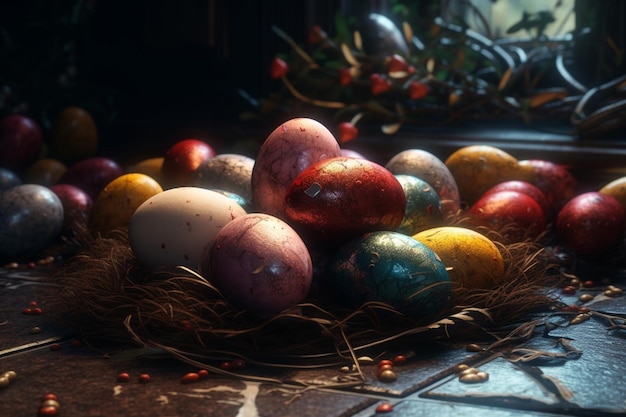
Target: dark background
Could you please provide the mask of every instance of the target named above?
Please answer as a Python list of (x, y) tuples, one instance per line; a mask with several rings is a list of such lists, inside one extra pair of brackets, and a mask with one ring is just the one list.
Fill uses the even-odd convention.
[[(239, 92), (244, 92), (254, 99), (265, 97), (280, 86), (268, 76), (268, 67), (275, 54), (288, 51), (290, 47), (271, 30), (273, 24), (280, 27), (298, 43), (304, 43), (309, 28), (316, 23), (333, 35), (335, 13), (340, 13), (355, 22), (371, 11), (386, 13), (391, 1), (306, 0), (184, 0), (179, 2), (162, 0), (14, 0), (3, 3), (0, 16), (0, 116), (17, 112), (33, 116), (47, 130), (58, 111), (68, 105), (82, 106), (94, 116), (99, 127), (101, 152), (124, 152), (138, 157), (158, 155), (177, 140), (192, 136), (207, 140), (224, 150), (241, 142), (253, 153), (251, 142), (262, 140), (274, 123), (249, 126), (239, 119), (241, 112), (254, 110)], [(602, 48), (596, 48), (609, 33), (624, 47), (624, 7), (613, 1), (578, 1), (577, 18), (587, 20), (592, 31), (581, 43), (578, 53), (580, 76), (589, 83), (602, 81), (598, 63), (602, 61)], [(428, 21), (442, 2), (418, 2), (423, 20)]]

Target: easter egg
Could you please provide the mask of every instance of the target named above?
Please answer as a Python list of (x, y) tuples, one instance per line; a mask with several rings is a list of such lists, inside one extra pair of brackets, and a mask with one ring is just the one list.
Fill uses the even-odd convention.
[(198, 268), (201, 257), (212, 244), (219, 230), (230, 221), (247, 213), (235, 201), (214, 191), (197, 187), (176, 187), (156, 194), (144, 201), (135, 211), (129, 223), (129, 243), (139, 263), (149, 268), (183, 265), (192, 268)]
[(239, 195), (247, 201), (252, 202), (252, 195), (251, 178), (255, 160), (247, 156), (236, 154), (219, 154), (203, 162), (196, 170), (193, 175), (194, 183), (195, 186), (211, 189), (219, 189)]
[(572, 198), (578, 193), (579, 185), (577, 180), (569, 171), (565, 166), (549, 161), (532, 159), (519, 161), (519, 166), (523, 173), (521, 179), (534, 185), (543, 192), (551, 209), (551, 213), (546, 213), (550, 219), (554, 219), (564, 204)]
[(437, 254), (447, 269), (450, 280), (458, 286), (471, 289), (491, 289), (504, 281), (505, 267), (502, 255), (495, 243), (482, 234), (468, 228), (452, 226), (442, 226), (425, 230), (413, 235), (413, 238), (427, 246)]
[(556, 235), (560, 242), (576, 254), (582, 256), (596, 256), (617, 245), (624, 235), (626, 219), (623, 206), (613, 196), (596, 192), (588, 192), (580, 194), (568, 201), (558, 213), (556, 225)]
[(517, 191), (504, 190), (485, 194), (469, 208), (467, 212), (472, 223), (478, 226), (483, 226), (500, 234), (503, 240), (508, 243), (535, 238), (545, 230), (546, 222), (545, 214), (538, 202), (528, 195)]
[(599, 191), (602, 194), (610, 195), (619, 201), (626, 211), (626, 176), (619, 178), (614, 180), (601, 187)]
[(218, 232), (210, 254), (210, 279), (220, 290), (226, 299), (241, 308), (259, 314), (271, 314), (278, 313), (304, 300), (308, 293), (311, 284), (313, 273), (312, 261), (308, 249), (298, 234), (288, 224), (276, 217), (262, 213), (251, 213), (237, 218), (228, 223)]
[(33, 119), (22, 115), (13, 114), (4, 117), (0, 121), (0, 167), (18, 172), (37, 159), (42, 149), (43, 145), (42, 133), (40, 127)]
[(192, 185), (194, 172), (202, 163), (216, 154), (215, 150), (207, 143), (201, 140), (191, 138), (179, 141), (166, 150), (161, 169), (161, 182), (164, 187), (169, 188), (177, 186), (187, 186)]
[(0, 168), (0, 192), (6, 189), (22, 184), (22, 181), (18, 174), (11, 170), (4, 168)]
[(52, 156), (66, 164), (72, 164), (81, 160), (95, 156), (98, 145), (98, 132), (96, 124), (90, 113), (84, 109), (76, 106), (71, 106), (62, 110), (55, 120), (52, 127), (50, 145), (50, 149)]
[(517, 191), (525, 194), (533, 198), (540, 205), (545, 215), (549, 214), (551, 209), (546, 198), (544, 193), (537, 187), (527, 181), (517, 180), (509, 180), (497, 184), (487, 190), (483, 195), (500, 191)]
[(393, 156), (387, 163), (385, 167), (396, 175), (411, 175), (419, 178), (430, 184), (439, 195), (444, 213), (457, 213), (460, 208), (460, 199), (458, 187), (454, 177), (444, 162), (431, 153), (420, 149), (409, 149), (400, 152)]
[(146, 200), (154, 195), (163, 191), (161, 186), (152, 178), (146, 175), (138, 173), (128, 173), (118, 177), (105, 186), (99, 194), (92, 207), (89, 219), (89, 227), (92, 231), (103, 234), (119, 227), (124, 227), (128, 225), (133, 214), (138, 207)]
[(126, 170), (127, 173), (140, 173), (151, 177), (160, 184), (162, 183), (161, 176), (161, 171), (164, 159), (164, 157), (153, 157), (151, 158), (144, 159), (127, 167)]
[(405, 213), (401, 223), (396, 230), (397, 231), (408, 235), (412, 235), (420, 231), (433, 227), (438, 226), (442, 223), (443, 219), (442, 205), (439, 196), (433, 188), (425, 181), (419, 178), (409, 175), (394, 175), (400, 183), (405, 193), (406, 199)]
[(95, 157), (82, 160), (68, 167), (65, 173), (59, 178), (58, 183), (73, 185), (85, 191), (94, 201), (106, 185), (124, 173), (122, 167), (115, 161), (111, 159), (103, 157)]
[(299, 174), (289, 188), (285, 197), (285, 211), (289, 221), (303, 236), (308, 241), (337, 243), (369, 231), (382, 230), (395, 230), (403, 220), (406, 206), (406, 197), (402, 186), (393, 174), (382, 166), (368, 160), (343, 157), (337, 157), (324, 160), (310, 166)]
[(339, 301), (352, 308), (358, 308), (365, 303), (370, 302), (384, 303), (409, 316), (416, 318), (421, 318), (438, 314), (447, 306), (451, 293), (451, 285), (445, 266), (434, 252), (425, 245), (409, 236), (396, 232), (378, 231), (365, 234), (345, 242), (327, 264), (329, 283), (337, 293)]
[(87, 224), (91, 209), (93, 205), (93, 201), (91, 197), (81, 189), (69, 184), (56, 184), (49, 187), (60, 200), (63, 206), (64, 215), (63, 226), (61, 232), (63, 236), (74, 236), (87, 229)]
[(63, 223), (64, 217), (63, 207), (61, 202), (54, 192), (47, 187), (35, 184), (21, 184), (0, 192), (0, 258), (4, 261), (15, 261), (36, 255), (51, 244), (59, 237)]
[(258, 210), (285, 219), (284, 200), (288, 188), (298, 175), (311, 165), (325, 159), (341, 156), (338, 142), (331, 132), (322, 124), (314, 119), (306, 118), (294, 118), (283, 123), (270, 133), (261, 146), (255, 160), (251, 178), (253, 200), (253, 204)]
[(66, 165), (57, 159), (47, 158), (42, 158), (37, 160), (28, 166), (24, 174), (24, 179), (26, 183), (30, 183), (42, 185), (49, 187), (57, 183), (61, 177), (66, 172), (67, 168)]
[(474, 203), (491, 187), (502, 181), (520, 179), (521, 172), (516, 158), (501, 149), (487, 145), (471, 145), (459, 149), (453, 153), (445, 160), (445, 164), (452, 174), (457, 184), (461, 200), (470, 206)]

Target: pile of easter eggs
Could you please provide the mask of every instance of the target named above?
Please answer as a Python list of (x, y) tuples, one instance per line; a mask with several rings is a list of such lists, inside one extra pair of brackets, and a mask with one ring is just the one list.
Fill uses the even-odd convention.
[[(128, 241), (138, 263), (148, 268), (184, 267), (197, 271), (219, 289), (225, 298), (235, 306), (262, 315), (276, 314), (322, 292), (347, 308), (358, 308), (366, 303), (384, 303), (411, 317), (434, 317), (448, 306), (453, 288), (488, 289), (501, 285), (506, 278), (502, 244), (539, 238), (551, 224), (558, 243), (580, 256), (595, 256), (620, 243), (625, 232), (626, 178), (619, 178), (597, 191), (579, 193), (577, 180), (563, 167), (545, 160), (520, 160), (495, 147), (476, 144), (459, 149), (443, 160), (420, 148), (402, 151), (382, 165), (341, 147), (326, 126), (311, 118), (294, 118), (279, 125), (266, 137), (255, 158), (233, 153), (218, 154), (210, 144), (192, 137), (176, 142), (163, 154), (123, 168), (114, 160), (96, 156), (97, 133), (93, 121), (83, 109), (71, 108), (62, 113), (54, 128), (47, 154), (38, 124), (25, 116), (10, 116), (0, 121), (0, 260), (6, 262), (36, 256), (63, 236), (71, 236), (80, 224), (94, 236), (104, 236), (121, 228), (128, 231)], [(498, 231), (502, 239), (498, 243), (482, 230)], [(452, 217), (463, 220), (451, 224), (446, 221)]]

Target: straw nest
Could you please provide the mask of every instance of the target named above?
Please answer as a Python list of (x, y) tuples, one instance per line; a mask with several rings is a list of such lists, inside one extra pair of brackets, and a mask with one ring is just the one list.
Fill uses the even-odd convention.
[(216, 358), (242, 358), (248, 362), (266, 366), (307, 368), (332, 366), (349, 362), (361, 355), (377, 356), (393, 347), (436, 341), (443, 343), (496, 343), (514, 328), (528, 321), (535, 313), (549, 311), (557, 302), (548, 289), (559, 284), (560, 274), (555, 257), (538, 240), (507, 244), (497, 243), (504, 257), (506, 268), (504, 283), (495, 288), (480, 290), (454, 287), (449, 306), (436, 317), (407, 317), (386, 304), (370, 302), (355, 310), (338, 305), (325, 295), (330, 290), (317, 286), (306, 301), (272, 317), (259, 317), (237, 308), (227, 301), (209, 280), (192, 270), (183, 268), (146, 269), (137, 262), (128, 242), (127, 229), (118, 229), (104, 237), (83, 237), (80, 248), (52, 277), (58, 288), (54, 295), (54, 310), (59, 320), (79, 333), (81, 337), (92, 342), (104, 342), (122, 347), (137, 346), (165, 352), (190, 363), (205, 364)]

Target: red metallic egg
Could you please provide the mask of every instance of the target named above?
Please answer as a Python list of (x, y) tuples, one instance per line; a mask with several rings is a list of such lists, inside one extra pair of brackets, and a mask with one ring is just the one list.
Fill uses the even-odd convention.
[(543, 192), (552, 211), (545, 214), (550, 218), (555, 218), (559, 211), (567, 201), (574, 197), (577, 193), (579, 186), (578, 182), (574, 176), (562, 165), (548, 161), (542, 160), (526, 160), (519, 161), (518, 165), (521, 169), (524, 180), (534, 185)]
[(500, 233), (504, 241), (509, 242), (521, 241), (528, 238), (534, 238), (544, 231), (546, 224), (544, 213), (538, 202), (528, 195), (517, 191), (499, 191), (484, 195), (469, 208), (468, 212), (472, 223), (478, 226), (483, 226)]
[(207, 143), (201, 140), (195, 139), (185, 139), (175, 143), (165, 153), (161, 169), (161, 178), (164, 188), (169, 188), (179, 186), (191, 186), (194, 182), (194, 173), (203, 162), (216, 155), (216, 151)]
[(588, 192), (579, 195), (567, 202), (558, 214), (556, 226), (556, 234), (561, 243), (578, 255), (585, 256), (591, 256), (598, 255), (616, 245), (624, 235), (625, 223), (625, 215), (624, 210), (620, 203), (612, 196), (596, 192)]
[(64, 214), (64, 218), (62, 230), (62, 234), (68, 236), (74, 235), (86, 228), (89, 215), (93, 204), (93, 200), (86, 192), (75, 186), (68, 184), (54, 184), (50, 188), (60, 200), (63, 206)]
[(500, 191), (517, 191), (528, 195), (534, 199), (541, 207), (546, 216), (551, 210), (545, 195), (540, 189), (527, 181), (515, 180), (511, 180), (509, 181), (505, 181), (494, 186), (487, 190), (484, 194), (494, 193)]
[(42, 149), (43, 143), (41, 130), (38, 124), (30, 118), (22, 115), (9, 115), (0, 120), (0, 166), (16, 172), (21, 170), (37, 159)]
[(89, 195), (94, 201), (102, 189), (110, 182), (124, 173), (123, 168), (115, 161), (111, 159), (103, 157), (94, 157), (82, 160), (68, 167), (64, 174), (59, 179), (58, 184), (68, 184), (73, 185), (81, 189)]
[(373, 162), (364, 159), (343, 157), (336, 157), (319, 162), (304, 170), (293, 182), (285, 195), (285, 211), (289, 220), (304, 236), (305, 240), (340, 243), (346, 239), (370, 231), (395, 230), (403, 220), (406, 203), (406, 197), (402, 186), (395, 176), (385, 168)]

